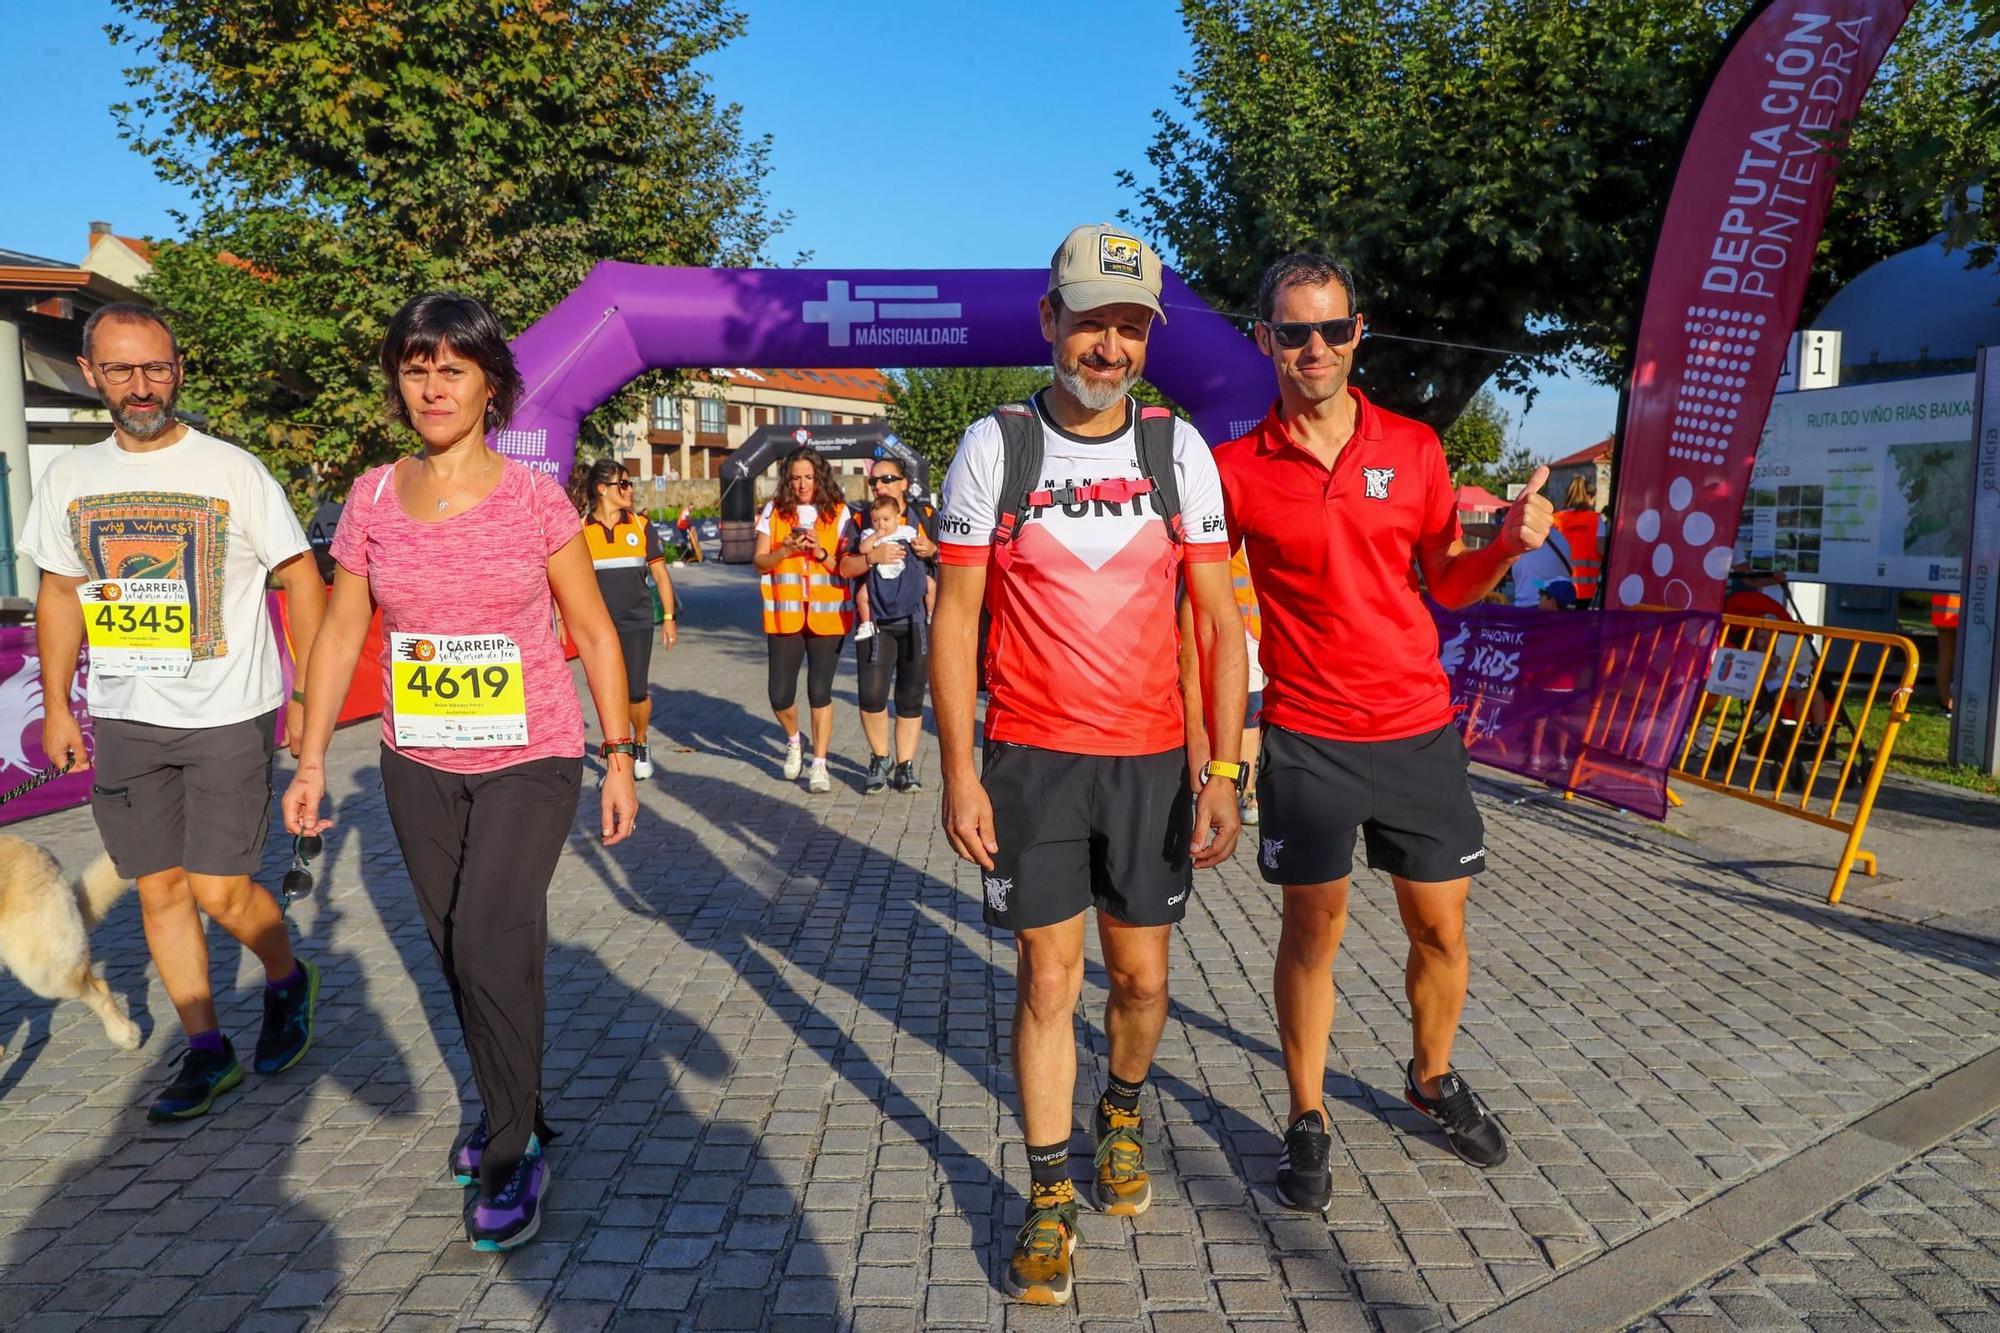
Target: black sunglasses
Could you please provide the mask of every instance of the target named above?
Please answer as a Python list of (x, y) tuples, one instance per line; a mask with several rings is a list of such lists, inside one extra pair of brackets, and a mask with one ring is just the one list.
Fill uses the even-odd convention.
[(871, 486), (881, 486), (896, 482), (908, 480), (905, 476), (898, 474), (876, 474), (869, 478)]
[(1307, 345), (1316, 330), (1329, 347), (1344, 345), (1354, 337), (1359, 316), (1350, 317), (1314, 322), (1292, 322), (1278, 323), (1264, 321), (1265, 326), (1271, 333), (1278, 346), (1287, 349), (1298, 349)]

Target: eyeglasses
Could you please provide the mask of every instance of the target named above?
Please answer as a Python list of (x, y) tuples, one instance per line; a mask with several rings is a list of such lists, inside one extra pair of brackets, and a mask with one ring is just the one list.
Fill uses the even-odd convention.
[(1329, 347), (1344, 345), (1354, 337), (1359, 316), (1349, 317), (1316, 322), (1295, 322), (1275, 323), (1264, 320), (1278, 346), (1287, 349), (1298, 349), (1307, 345), (1316, 330)]
[(900, 474), (876, 474), (869, 478), (870, 486), (879, 487), (897, 482), (907, 481), (906, 477)]
[(176, 362), (151, 362), (140, 365), (125, 363), (99, 363), (96, 368), (106, 382), (113, 385), (123, 385), (131, 380), (135, 371), (143, 371), (146, 381), (157, 384), (167, 384), (173, 381), (178, 368)]

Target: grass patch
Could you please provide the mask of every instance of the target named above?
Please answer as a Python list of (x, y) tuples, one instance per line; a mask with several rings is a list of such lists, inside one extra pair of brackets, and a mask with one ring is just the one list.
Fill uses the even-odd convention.
[[(2000, 797), (2000, 779), (1971, 767), (1949, 763), (1950, 723), (1935, 696), (1924, 693), (1911, 701), (1909, 718), (1900, 731), (1889, 763), (1890, 771)], [(1866, 743), (1872, 748), (1878, 746), (1889, 722), (1886, 697), (1874, 710), (1865, 729)]]

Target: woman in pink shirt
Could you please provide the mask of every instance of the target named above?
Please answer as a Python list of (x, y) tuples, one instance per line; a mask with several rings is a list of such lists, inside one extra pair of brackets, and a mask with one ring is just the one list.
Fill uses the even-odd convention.
[[(578, 647), (606, 741), (600, 834), (608, 846), (630, 834), (637, 806), (621, 647), (593, 574), (576, 510), (554, 479), (509, 460), (486, 446), (486, 434), (505, 425), (523, 386), (503, 331), (490, 309), (472, 297), (432, 292), (408, 302), (389, 324), (381, 355), (390, 412), (420, 436), (422, 455), (374, 468), (352, 488), (331, 549), (338, 567), (325, 625), (313, 648), (307, 678), (349, 680), (375, 606), (382, 610), (384, 698), (381, 779), (393, 826), (459, 1018), (483, 1109), (478, 1122), (452, 1149), (452, 1171), (460, 1184), (480, 1187), (467, 1227), (476, 1250), (512, 1249), (536, 1234), (549, 1182), (539, 1098), (548, 884), (571, 828), (580, 795), (584, 748), (583, 716), (551, 619), (557, 606)], [(299, 771), (283, 801), (287, 828), (304, 836), (323, 830), (324, 759), (342, 692), (326, 689), (309, 701)]]

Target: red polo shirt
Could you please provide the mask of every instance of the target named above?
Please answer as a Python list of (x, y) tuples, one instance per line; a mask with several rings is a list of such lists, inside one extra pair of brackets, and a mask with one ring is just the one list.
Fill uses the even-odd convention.
[(1223, 481), (1231, 537), (1247, 549), (1261, 610), (1260, 664), (1267, 677), (1261, 720), (1326, 740), (1377, 741), (1421, 735), (1453, 720), (1435, 624), (1424, 602), (1414, 561), (1419, 546), (1446, 546), (1461, 535), (1448, 470), (1439, 439), (1429, 426), (1377, 408), (1357, 389), (1349, 389), (1359, 407), (1355, 432), (1329, 470), (1295, 442), (1274, 408), (1250, 433), (1217, 447), (1215, 459)]

